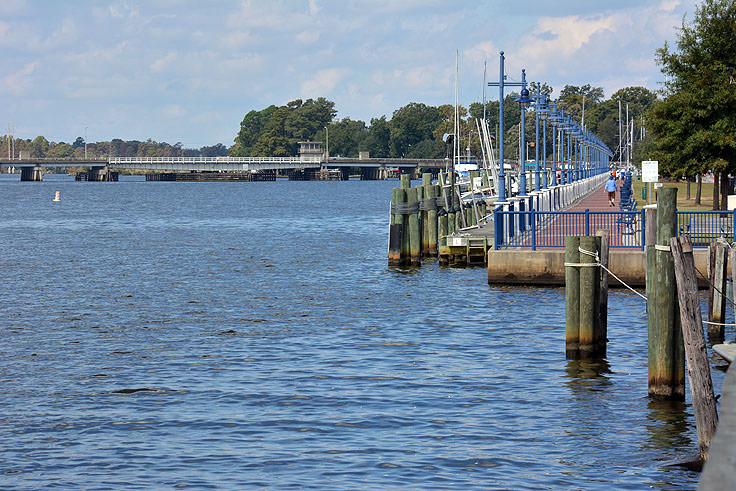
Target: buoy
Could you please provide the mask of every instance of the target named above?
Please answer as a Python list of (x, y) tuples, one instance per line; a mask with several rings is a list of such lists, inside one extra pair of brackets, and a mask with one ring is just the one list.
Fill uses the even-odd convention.
[(55, 202), (60, 202), (60, 192), (56, 190), (55, 197), (53, 200)]

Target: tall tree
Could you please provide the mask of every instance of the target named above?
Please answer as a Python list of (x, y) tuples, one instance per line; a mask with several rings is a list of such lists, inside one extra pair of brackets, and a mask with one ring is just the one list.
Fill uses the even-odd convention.
[[(665, 82), (665, 94), (670, 103), (681, 101), (677, 117), (692, 123), (681, 146), (687, 149), (692, 149), (691, 154), (725, 179), (728, 173), (736, 171), (736, 87), (730, 84), (730, 68), (736, 66), (736, 5), (733, 0), (705, 0), (697, 7), (692, 23), (688, 25), (684, 19), (677, 35), (676, 50), (672, 50), (667, 42), (657, 53), (657, 61), (667, 78)], [(718, 205), (714, 196), (714, 210), (725, 205), (726, 195)], [(718, 195), (718, 190), (714, 188), (714, 194)]]

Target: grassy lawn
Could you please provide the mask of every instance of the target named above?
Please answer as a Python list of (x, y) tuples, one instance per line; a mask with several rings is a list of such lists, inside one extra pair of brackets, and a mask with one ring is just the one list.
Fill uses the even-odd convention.
[[(665, 182), (662, 186), (671, 187), (675, 187), (678, 189), (677, 196), (677, 209), (684, 211), (709, 211), (713, 209), (712, 205), (713, 187), (713, 183), (703, 183), (702, 188), (701, 205), (695, 205), (695, 198), (697, 183), (691, 183), (691, 199), (687, 199), (686, 182)], [(646, 204), (646, 200), (642, 198), (642, 189), (645, 185), (641, 180), (633, 179), (632, 186), (633, 198), (637, 200), (637, 209)], [(652, 203), (657, 202), (653, 196)]]

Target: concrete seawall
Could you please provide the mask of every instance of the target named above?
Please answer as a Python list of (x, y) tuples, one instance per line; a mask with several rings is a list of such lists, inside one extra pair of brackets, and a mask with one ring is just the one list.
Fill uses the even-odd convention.
[[(509, 285), (531, 285), (564, 286), (565, 282), (565, 271), (564, 262), (565, 250), (561, 249), (531, 251), (527, 249), (521, 250), (488, 250), (488, 283), (492, 285), (504, 284)], [(609, 269), (630, 286), (639, 287), (645, 287), (646, 263), (646, 256), (645, 251), (610, 248)], [(705, 275), (707, 273), (708, 249), (696, 250), (694, 255), (696, 268)], [(609, 286), (618, 287), (622, 286), (615, 278), (610, 277)], [(706, 284), (702, 277), (698, 274), (699, 288), (705, 288)]]

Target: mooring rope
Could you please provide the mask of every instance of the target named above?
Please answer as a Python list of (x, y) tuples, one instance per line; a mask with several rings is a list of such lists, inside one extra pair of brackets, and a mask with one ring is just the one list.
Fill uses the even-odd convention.
[(622, 280), (609, 269), (601, 263), (597, 251), (589, 251), (582, 248), (578, 246), (578, 252), (595, 258), (595, 262), (589, 263), (571, 263), (565, 262), (563, 266), (580, 267), (596, 267), (600, 266), (618, 281), (627, 288), (642, 298), (646, 301), (647, 297), (638, 292)]

